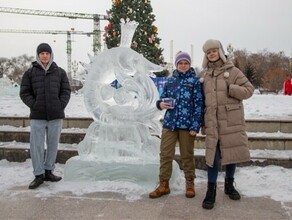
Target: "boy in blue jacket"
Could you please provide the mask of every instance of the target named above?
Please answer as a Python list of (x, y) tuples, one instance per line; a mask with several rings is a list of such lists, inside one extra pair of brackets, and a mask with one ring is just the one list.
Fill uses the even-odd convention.
[(199, 131), (201, 126), (203, 115), (204, 105), (204, 101), (202, 89), (199, 79), (196, 75), (195, 71), (191, 66), (191, 58), (188, 53), (180, 52), (176, 55), (175, 64), (176, 68), (173, 72), (172, 76), (168, 78), (161, 95), (161, 99), (157, 101), (157, 108), (161, 110), (166, 109), (166, 112), (164, 117), (163, 126), (160, 149), (160, 172), (159, 176), (160, 184), (154, 191), (149, 194), (149, 198), (157, 198), (170, 193), (169, 182), (172, 172), (172, 164), (175, 154), (175, 150), (176, 142), (179, 142), (180, 153), (186, 182), (186, 191), (185, 196), (192, 199), (195, 195), (194, 179), (195, 175), (194, 152), (194, 139)]

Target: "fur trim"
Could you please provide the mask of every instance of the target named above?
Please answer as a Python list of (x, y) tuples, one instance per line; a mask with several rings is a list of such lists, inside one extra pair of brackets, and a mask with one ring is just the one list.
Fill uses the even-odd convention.
[(209, 62), (206, 54), (204, 54), (202, 66), (204, 69), (207, 68), (208, 62)]
[(224, 51), (222, 47), (220, 47), (219, 50), (219, 55), (222, 61), (225, 63), (227, 62), (227, 58), (226, 57)]

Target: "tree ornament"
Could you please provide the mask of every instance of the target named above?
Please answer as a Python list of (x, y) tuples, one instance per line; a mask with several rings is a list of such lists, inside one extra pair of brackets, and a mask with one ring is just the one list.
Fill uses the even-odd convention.
[(117, 5), (121, 3), (121, 0), (114, 0), (114, 4)]
[(133, 41), (131, 45), (131, 48), (137, 48), (138, 45), (136, 41)]
[(148, 38), (149, 43), (151, 43), (151, 44), (155, 41), (155, 37), (153, 33), (151, 36), (151, 37)]

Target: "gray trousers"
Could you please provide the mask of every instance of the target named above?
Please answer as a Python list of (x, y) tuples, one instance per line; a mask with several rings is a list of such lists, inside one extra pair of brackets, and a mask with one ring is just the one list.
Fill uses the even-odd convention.
[[(32, 160), (33, 170), (33, 174), (36, 176), (45, 173), (45, 170), (54, 170), (58, 147), (58, 145), (61, 133), (63, 121), (62, 119), (58, 119), (49, 121), (45, 120), (38, 120), (32, 119), (30, 122), (31, 129), (30, 136), (30, 155)], [(45, 140), (47, 148), (45, 155)]]

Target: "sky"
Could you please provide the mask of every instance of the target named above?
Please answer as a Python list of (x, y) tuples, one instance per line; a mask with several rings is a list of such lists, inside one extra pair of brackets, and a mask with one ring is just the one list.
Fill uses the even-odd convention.
[[(170, 45), (173, 41), (173, 54), (181, 50), (191, 53), (193, 60), (193, 66), (201, 67), (203, 54), (201, 47), (207, 39), (219, 39), (225, 47), (230, 44), (236, 49), (245, 49), (249, 52), (259, 52), (265, 49), (271, 52), (277, 52), (284, 51), (287, 56), (292, 57), (292, 28), (291, 24), (292, 16), (291, 12), (292, 8), (292, 0), (246, 0), (242, 1), (236, 0), (182, 0), (178, 1), (158, 0), (151, 0), (151, 4), (157, 20), (153, 23), (158, 27), (158, 35), (161, 39), (161, 46), (164, 50), (163, 54), (167, 62), (173, 62)], [(47, 42), (52, 46), (55, 56), (55, 61), (62, 67), (67, 69), (66, 40), (66, 35), (48, 35), (0, 33), (0, 57), (5, 57), (9, 58), (25, 54), (35, 56), (35, 51), (38, 44), (42, 42)], [(71, 30), (72, 27), (77, 31), (91, 32), (93, 28), (93, 22), (90, 20), (59, 18), (38, 16), (20, 15), (5, 13), (0, 13), (0, 29), (51, 30)], [(50, 2), (42, 0), (32, 0), (28, 1), (18, 0), (0, 0), (0, 7), (6, 7), (55, 11), (79, 12), (94, 14), (101, 14), (105, 15), (107, 10), (111, 8), (112, 4), (112, 0), (77, 0), (73, 1), (65, 0), (50, 0)], [(72, 53), (72, 61), (89, 62), (88, 54), (93, 55), (92, 48), (92, 37), (80, 35), (73, 36)], [(102, 20), (101, 25), (102, 29), (108, 22)]]
[[(270, 166), (264, 167), (251, 166), (247, 167), (238, 167), (235, 175), (237, 188), (244, 197), (268, 197), (276, 201), (282, 201), (281, 205), (285, 208), (285, 202), (292, 202), (292, 187), (291, 183), (292, 175), (292, 169), (285, 168), (278, 166)], [(84, 187), (85, 183), (80, 181), (67, 181), (63, 179), (58, 184), (46, 182), (35, 193), (35, 197), (47, 197), (57, 195), (62, 196), (64, 192), (72, 192), (73, 195), (83, 195), (96, 192), (116, 192), (124, 195), (127, 200), (132, 201), (138, 200), (145, 196), (157, 185), (154, 181), (152, 186), (141, 186), (131, 182), (99, 181), (86, 182), (86, 187)], [(249, 99), (244, 101), (246, 119), (280, 119), (284, 118), (288, 119), (292, 119), (292, 96), (276, 95), (260, 95), (256, 93)], [(6, 160), (0, 160), (0, 191), (11, 197), (17, 197), (21, 193), (25, 193), (28, 185), (33, 179), (31, 160), (29, 159), (22, 163), (14, 162), (9, 162)], [(17, 87), (13, 87), (2, 78), (0, 81), (0, 116), (27, 116), (29, 111), (19, 98), (19, 91)], [(87, 109), (84, 106), (82, 94), (73, 94), (66, 109), (66, 117), (88, 117)], [(279, 150), (250, 150), (252, 157), (271, 158), (292, 158), (292, 150), (281, 151)], [(183, 175), (179, 175), (172, 187), (172, 195), (184, 194), (185, 187), (184, 182)], [(195, 182), (196, 186), (205, 186), (207, 183), (207, 175), (206, 171), (197, 169)], [(29, 148), (29, 143), (5, 142), (0, 142), (1, 147)], [(56, 164), (55, 174), (64, 176), (65, 164)], [(78, 145), (61, 144), (58, 149), (76, 149)], [(292, 134), (286, 134), (277, 132), (273, 133), (265, 134), (270, 136), (274, 135), (292, 138)], [(9, 126), (0, 126), (0, 130), (16, 129), (23, 130), (30, 128), (17, 128)], [(218, 179), (218, 184), (224, 184), (224, 173), (220, 173)], [(204, 149), (195, 149), (195, 155), (204, 155)], [(74, 128), (68, 131), (72, 132), (79, 128)], [(24, 190), (15, 190), (16, 188)]]

